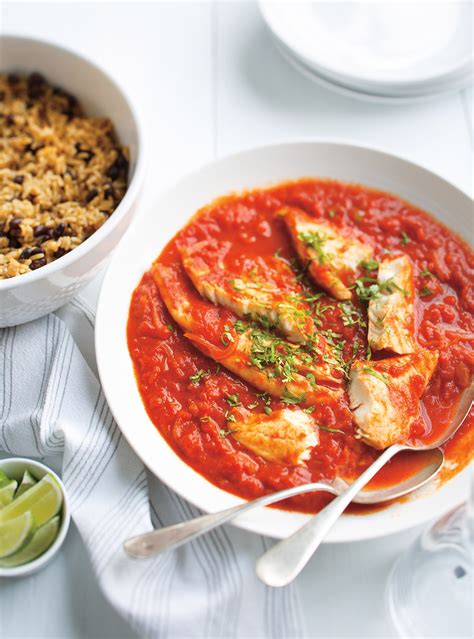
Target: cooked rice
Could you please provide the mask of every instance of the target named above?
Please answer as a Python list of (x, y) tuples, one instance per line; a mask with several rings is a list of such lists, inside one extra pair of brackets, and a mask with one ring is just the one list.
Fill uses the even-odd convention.
[(26, 77), (0, 75), (0, 279), (10, 278), (36, 269), (68, 253), (95, 232), (111, 215), (126, 192), (128, 168), (128, 149), (117, 144), (112, 123), (109, 119), (85, 117), (76, 99), (62, 90), (49, 85), (40, 74), (34, 73)]

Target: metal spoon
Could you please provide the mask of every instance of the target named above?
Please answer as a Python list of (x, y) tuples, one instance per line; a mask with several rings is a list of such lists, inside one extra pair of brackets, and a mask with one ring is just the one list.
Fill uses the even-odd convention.
[[(143, 559), (177, 547), (221, 525), (254, 508), (268, 505), (293, 496), (315, 491), (326, 491), (336, 495), (343, 494), (350, 485), (342, 479), (337, 479), (332, 482), (318, 482), (306, 484), (279, 491), (226, 510), (205, 515), (188, 521), (146, 533), (132, 538), (124, 543), (124, 549), (129, 556), (136, 559)], [(427, 483), (438, 473), (443, 464), (444, 458), (443, 452), (438, 448), (425, 453), (426, 457), (425, 463), (421, 465), (421, 469), (399, 484), (378, 489), (369, 489), (363, 490), (354, 498), (355, 502), (363, 504), (372, 504), (391, 500), (406, 494)]]
[(453, 436), (463, 423), (468, 415), (472, 405), (474, 396), (474, 380), (464, 392), (458, 404), (454, 415), (449, 426), (442, 436), (428, 445), (420, 446), (395, 444), (386, 449), (374, 463), (353, 483), (306, 524), (292, 535), (274, 546), (259, 559), (256, 567), (257, 575), (265, 584), (277, 587), (287, 585), (297, 576), (317, 549), (325, 536), (349, 504), (361, 490), (392, 457), (403, 450), (422, 451), (430, 450), (440, 446)]

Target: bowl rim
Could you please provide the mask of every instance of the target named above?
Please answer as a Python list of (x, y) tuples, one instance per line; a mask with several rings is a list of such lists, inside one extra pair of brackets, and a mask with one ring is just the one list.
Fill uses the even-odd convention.
[[(456, 192), (471, 203), (473, 198), (465, 189), (450, 181), (424, 165), (388, 149), (364, 144), (356, 140), (337, 138), (306, 137), (280, 139), (269, 143), (243, 147), (231, 153), (198, 166), (156, 193), (155, 204), (147, 210), (155, 210), (158, 203), (167, 197), (198, 174), (209, 170), (222, 162), (241, 160), (247, 154), (255, 152), (268, 152), (276, 149), (297, 146), (332, 145), (364, 152), (375, 153), (406, 165), (414, 171), (419, 171), (442, 183), (444, 187)], [(117, 407), (116, 394), (111, 387), (107, 350), (101, 339), (111, 333), (107, 327), (107, 300), (112, 289), (117, 292), (109, 282), (113, 283), (114, 260), (119, 260), (120, 247), (109, 265), (102, 285), (97, 308), (95, 338), (95, 347), (100, 380), (110, 408), (123, 434), (131, 447), (146, 466), (180, 496), (207, 512), (216, 512), (213, 508), (203, 502), (199, 495), (180, 486), (169, 484), (165, 473), (157, 470), (158, 464), (137, 438), (133, 437), (129, 428), (121, 427), (120, 418), (123, 422), (123, 410)], [(426, 508), (411, 512), (412, 519), (408, 521), (398, 513), (384, 526), (382, 531), (367, 527), (362, 534), (351, 536), (339, 533), (328, 538), (328, 543), (339, 543), (373, 538), (393, 534), (413, 527), (425, 522), (433, 516), (433, 507), (427, 504)], [(243, 499), (223, 490), (195, 471), (178, 456), (151, 421), (142, 403), (143, 409), (150, 426), (179, 462), (211, 487), (216, 493), (224, 493), (228, 502), (225, 507), (245, 503)], [(441, 490), (450, 490), (451, 505), (462, 501), (465, 497), (459, 497), (460, 484), (464, 491), (466, 469), (461, 470), (453, 479), (442, 486)], [(258, 534), (271, 535), (268, 524), (255, 521), (243, 515), (231, 523), (238, 527)], [(295, 524), (302, 525), (309, 519), (307, 514), (291, 511)], [(170, 238), (168, 232), (166, 237), (157, 242), (157, 254)], [(266, 187), (282, 180), (271, 179), (259, 185)], [(193, 217), (190, 213), (184, 222), (173, 232), (175, 233)], [(123, 338), (130, 365), (133, 369), (124, 333)], [(227, 191), (236, 193), (247, 190), (236, 187)], [(455, 230), (451, 229), (464, 242), (468, 244), (467, 239)], [(248, 189), (258, 188), (259, 184), (251, 182)], [(421, 502), (425, 496), (430, 500), (429, 490), (425, 490)], [(129, 241), (135, 234), (132, 228), (128, 236)], [(136, 279), (135, 288), (146, 268)], [(123, 251), (126, 247), (127, 237), (121, 245)], [(433, 215), (445, 227), (447, 223)], [(438, 504), (438, 513), (440, 514), (442, 504)], [(272, 536), (281, 537), (279, 532)], [(356, 177), (352, 182), (359, 183)]]
[[(37, 558), (19, 566), (13, 567), (0, 567), (0, 577), (16, 577), (28, 575), (40, 569), (48, 563), (60, 549), (64, 542), (70, 525), (71, 517), (69, 498), (63, 482), (56, 472), (52, 470), (49, 466), (37, 460), (24, 457), (8, 457), (0, 460), (0, 469), (15, 463), (22, 466), (24, 470), (34, 468), (45, 474), (51, 474), (57, 482), (61, 490), (63, 498), (60, 527), (55, 539), (49, 548)], [(30, 471), (33, 475), (35, 471)]]
[(103, 75), (122, 96), (130, 111), (137, 136), (137, 156), (133, 174), (124, 196), (112, 214), (100, 228), (70, 252), (63, 256), (36, 270), (10, 278), (0, 280), (0, 293), (33, 283), (38, 280), (45, 278), (63, 269), (94, 249), (100, 241), (117, 227), (128, 208), (133, 204), (142, 186), (145, 175), (146, 158), (145, 127), (140, 109), (120, 82), (111, 74), (88, 57), (70, 48), (45, 39), (8, 33), (0, 34), (0, 47), (2, 41), (7, 40), (18, 41), (52, 49), (58, 54), (65, 53), (85, 63)]

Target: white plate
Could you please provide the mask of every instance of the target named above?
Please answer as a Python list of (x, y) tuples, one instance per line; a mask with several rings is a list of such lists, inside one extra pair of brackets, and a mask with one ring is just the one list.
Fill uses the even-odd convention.
[(454, 79), (468, 71), (472, 64), (472, 3), (454, 0), (450, 2), (260, 2), (262, 15), (272, 32), (303, 62), (317, 72), (344, 84), (355, 84), (365, 91), (382, 92), (407, 89), (419, 86), (436, 92), (436, 84)]
[[(394, 193), (429, 211), (460, 234), (469, 237), (472, 219), (472, 202), (468, 196), (440, 177), (406, 160), (375, 150), (343, 143), (305, 141), (272, 145), (244, 151), (219, 160), (183, 178), (158, 199), (155, 206), (137, 219), (115, 253), (105, 278), (99, 301), (96, 328), (96, 350), (99, 373), (109, 405), (123, 433), (132, 447), (150, 470), (180, 495), (205, 511), (212, 512), (238, 504), (242, 500), (216, 487), (184, 463), (172, 450), (149, 419), (138, 392), (126, 341), (126, 326), (131, 296), (141, 277), (169, 240), (188, 220), (198, 208), (223, 194), (305, 176), (326, 177), (364, 184)], [(328, 536), (327, 541), (338, 542), (365, 539), (389, 534), (418, 524), (444, 512), (467, 497), (468, 480), (467, 469), (437, 491), (419, 493), (412, 501), (397, 504), (368, 515), (348, 515), (341, 518)], [(241, 517), (235, 524), (249, 530), (279, 538), (286, 536), (307, 521), (308, 515), (274, 509), (264, 508)]]
[(454, 82), (442, 84), (438, 85), (436, 92), (428, 92), (412, 91), (404, 93), (382, 94), (364, 91), (360, 88), (338, 82), (333, 79), (317, 72), (295, 56), (293, 52), (282, 42), (272, 34), (274, 43), (281, 55), (297, 70), (309, 79), (319, 85), (325, 88), (345, 96), (372, 103), (395, 105), (402, 105), (421, 102), (428, 100), (437, 98), (445, 94), (455, 92), (472, 85), (472, 74), (468, 73), (460, 77)]

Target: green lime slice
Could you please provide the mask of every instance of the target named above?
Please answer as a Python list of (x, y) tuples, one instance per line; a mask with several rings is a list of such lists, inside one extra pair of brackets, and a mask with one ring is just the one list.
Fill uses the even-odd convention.
[(0, 559), (5, 558), (17, 552), (22, 548), (32, 532), (33, 526), (33, 518), (30, 512), (26, 512), (15, 518), (12, 519), (0, 526)]
[(15, 492), (17, 488), (18, 484), (15, 480), (11, 480), (7, 484), (0, 488), (0, 509), (8, 505), (12, 502)]
[(0, 488), (7, 484), (11, 481), (4, 471), (0, 469)]
[(20, 550), (4, 559), (0, 559), (0, 567), (15, 567), (29, 562), (35, 559), (44, 553), (51, 545), (55, 539), (58, 533), (60, 524), (60, 517), (56, 516), (36, 530), (29, 542)]
[(31, 511), (37, 526), (40, 526), (56, 515), (60, 511), (62, 504), (62, 491), (52, 475), (45, 475), (42, 479), (22, 495), (0, 510), (0, 525), (20, 515), (27, 511)]
[(15, 499), (16, 499), (25, 492), (37, 483), (37, 480), (32, 476), (28, 470), (25, 470), (20, 484), (15, 494)]

